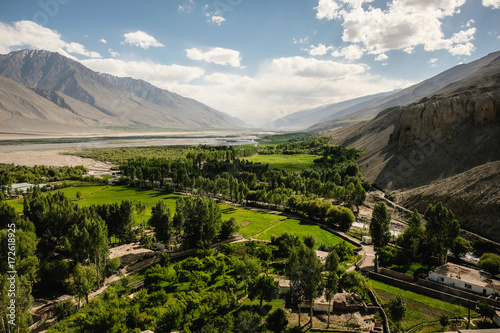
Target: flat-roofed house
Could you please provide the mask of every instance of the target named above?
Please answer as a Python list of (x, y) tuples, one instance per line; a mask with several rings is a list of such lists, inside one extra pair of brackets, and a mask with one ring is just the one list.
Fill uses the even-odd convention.
[(493, 295), (500, 296), (500, 281), (492, 278), (489, 274), (478, 270), (450, 263), (438, 267), (429, 273), (428, 279), (432, 281), (444, 284), (449, 286), (487, 296)]

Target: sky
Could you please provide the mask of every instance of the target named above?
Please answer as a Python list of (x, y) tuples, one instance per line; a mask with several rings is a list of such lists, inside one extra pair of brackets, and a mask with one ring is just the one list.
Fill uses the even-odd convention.
[(159, 87), (199, 101), (251, 124), (260, 125), (297, 111), (368, 95), (408, 87), (459, 64), (473, 61), (500, 49), (500, 0), (181, 0), (145, 0), (141, 1), (119, 0), (0, 0), (0, 54), (27, 48), (58, 52), (75, 60), (96, 71), (145, 80)]

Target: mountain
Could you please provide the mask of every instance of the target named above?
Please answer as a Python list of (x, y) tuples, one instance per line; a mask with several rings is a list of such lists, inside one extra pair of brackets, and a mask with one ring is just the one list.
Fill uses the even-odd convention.
[(365, 108), (394, 93), (395, 92), (389, 92), (366, 96), (341, 102), (325, 105), (312, 109), (302, 110), (278, 119), (270, 123), (269, 126), (271, 129), (284, 130), (304, 130), (316, 124), (337, 119), (343, 116), (351, 114)]
[(471, 75), (488, 64), (499, 56), (500, 52), (496, 52), (488, 55), (471, 63), (458, 65), (431, 78), (390, 95), (372, 104), (365, 108), (351, 114), (328, 121), (320, 121), (309, 129), (319, 131), (323, 131), (342, 126), (353, 121), (358, 121), (375, 117), (378, 113), (390, 107), (401, 106), (417, 101), (429, 95), (433, 94), (439, 90), (453, 83), (461, 80)]
[[(145, 81), (135, 79), (128, 77), (125, 78), (103, 73), (101, 75), (117, 87), (132, 94), (137, 97), (162, 107), (177, 111), (192, 119), (196, 119), (201, 124), (209, 124), (218, 118), (220, 122), (227, 121), (233, 121), (239, 127), (249, 127), (249, 125), (238, 119), (229, 115), (216, 110), (193, 99), (184, 97), (166, 90), (160, 89)], [(216, 121), (213, 125), (218, 126)]]
[[(366, 179), (374, 183), (379, 187), (398, 191), (401, 202), (408, 204), (410, 208), (423, 208), (428, 204), (440, 201), (457, 209), (456, 214), (463, 226), (500, 242), (500, 216), (491, 212), (500, 211), (500, 193), (494, 188), (498, 186), (498, 174), (491, 170), (497, 170), (500, 159), (500, 70), (500, 53), (498, 52), (481, 59), (482, 66), (465, 78), (450, 84), (434, 93), (406, 106), (397, 106), (386, 109), (378, 114), (374, 119), (331, 130), (326, 135), (331, 136), (334, 142), (356, 147), (366, 152), (358, 161)], [(491, 60), (485, 65), (484, 58)]]
[[(116, 126), (121, 127), (132, 126), (166, 128), (199, 129), (220, 129), (241, 128), (243, 123), (236, 119), (196, 101), (157, 88), (143, 81), (130, 79), (113, 78), (108, 75), (102, 75), (89, 69), (78, 62), (56, 53), (40, 50), (23, 50), (0, 56), (0, 75), (11, 79), (31, 89), (41, 96), (53, 102), (57, 106), (76, 116), (81, 117), (82, 124), (86, 122), (90, 126)], [(2, 85), (8, 85), (9, 81), (4, 80)]]

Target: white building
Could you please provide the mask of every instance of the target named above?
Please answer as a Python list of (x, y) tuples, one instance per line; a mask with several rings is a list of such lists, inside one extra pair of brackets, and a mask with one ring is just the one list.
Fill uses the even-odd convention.
[[(16, 184), (12, 184), (11, 187), (11, 193), (15, 193), (16, 191), (16, 190), (21, 192), (24, 193), (25, 193), (30, 189), (37, 185), (29, 183), (18, 183)], [(47, 186), (46, 184), (39, 184), (38, 186), (41, 188)]]
[(449, 263), (438, 267), (433, 271), (429, 272), (428, 280), (440, 283), (457, 288), (486, 296), (495, 295), (500, 297), (500, 281), (493, 279), (486, 273), (473, 269)]

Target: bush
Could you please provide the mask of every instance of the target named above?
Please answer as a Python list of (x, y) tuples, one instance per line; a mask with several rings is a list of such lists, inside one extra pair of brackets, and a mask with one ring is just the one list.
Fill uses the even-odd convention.
[(499, 255), (492, 253), (484, 253), (481, 257), (478, 263), (479, 266), (484, 270), (490, 273), (495, 275), (500, 273), (500, 255)]
[(115, 272), (119, 269), (121, 265), (121, 261), (120, 258), (112, 258), (114, 259), (110, 259), (107, 263), (108, 272), (110, 273), (114, 273)]
[(70, 300), (66, 300), (64, 301), (59, 303), (55, 306), (54, 311), (55, 315), (59, 317), (59, 320), (61, 320), (75, 313), (76, 313), (76, 305)]
[(275, 310), (275, 311), (270, 313), (266, 319), (266, 325), (269, 330), (275, 333), (279, 333), (284, 331), (288, 324), (288, 321), (286, 313), (283, 309), (279, 308)]

